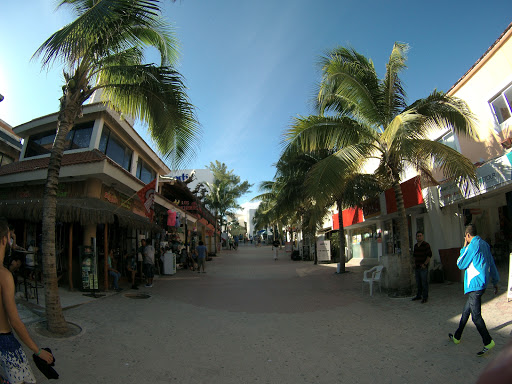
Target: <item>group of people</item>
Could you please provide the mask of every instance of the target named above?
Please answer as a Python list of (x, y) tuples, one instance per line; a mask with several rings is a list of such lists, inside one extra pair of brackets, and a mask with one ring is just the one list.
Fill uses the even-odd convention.
[[(127, 275), (131, 277), (131, 289), (139, 290), (138, 286), (136, 282), (136, 275), (138, 270), (137, 266), (138, 262), (139, 254), (143, 262), (143, 270), (146, 280), (145, 287), (152, 287), (155, 273), (155, 249), (151, 243), (147, 243), (145, 239), (141, 239), (141, 245), (137, 254), (133, 253), (127, 256), (126, 265)], [(115, 267), (114, 256), (114, 251), (110, 249), (107, 261), (108, 265), (108, 273), (113, 279), (113, 289), (117, 291), (123, 290), (119, 287), (119, 280), (121, 277), (121, 272)]]
[[(470, 315), (482, 339), (484, 345), (482, 350), (478, 351), (477, 356), (482, 356), (496, 345), (488, 331), (481, 313), (481, 301), (487, 287), (492, 283), (494, 294), (497, 294), (498, 290), (499, 275), (488, 243), (477, 235), (477, 230), (475, 224), (470, 224), (465, 227), (464, 238), (464, 243), (457, 261), (458, 268), (464, 271), (464, 292), (467, 297), (461, 316), (457, 330), (453, 334), (449, 333), (448, 338), (455, 344), (459, 344)], [(431, 247), (424, 239), (423, 231), (418, 231), (416, 235), (417, 241), (413, 250), (413, 254), (415, 265), (415, 274), (417, 286), (417, 294), (412, 300), (421, 300), (421, 303), (428, 303), (428, 268), (432, 255)]]
[(187, 252), (185, 247), (182, 251), (181, 263), (183, 268), (188, 269), (194, 271), (206, 273), (205, 268), (208, 252), (207, 248), (202, 241), (199, 241), (197, 246), (189, 252)]

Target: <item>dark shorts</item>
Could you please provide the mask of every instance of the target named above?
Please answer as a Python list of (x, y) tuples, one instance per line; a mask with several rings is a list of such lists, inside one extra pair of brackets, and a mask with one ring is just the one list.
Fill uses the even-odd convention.
[(152, 264), (144, 264), (144, 273), (147, 279), (148, 278), (153, 278), (154, 276), (154, 265)]

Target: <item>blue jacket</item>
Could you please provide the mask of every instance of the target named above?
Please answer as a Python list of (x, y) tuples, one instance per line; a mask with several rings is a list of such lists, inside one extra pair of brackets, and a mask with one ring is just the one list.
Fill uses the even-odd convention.
[(464, 294), (474, 291), (482, 290), (486, 288), (490, 279), (494, 285), (498, 283), (499, 279), (499, 275), (492, 256), (490, 250), (489, 244), (478, 236), (474, 236), (468, 245), (460, 250), (460, 256), (457, 261), (457, 265), (460, 270), (465, 270), (464, 277)]

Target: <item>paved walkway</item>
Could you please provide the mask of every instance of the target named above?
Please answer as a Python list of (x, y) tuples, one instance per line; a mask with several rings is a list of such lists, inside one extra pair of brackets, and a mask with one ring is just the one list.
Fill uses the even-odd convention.
[(474, 383), (478, 374), (509, 340), (512, 333), (512, 303), (507, 303), (504, 291), (507, 275), (503, 275), (502, 292), (497, 298), (488, 293), (484, 297), (483, 316), (498, 346), (482, 359), (474, 355), (482, 347), (479, 335), (470, 321), (465, 332), (463, 342), (457, 346), (449, 343), (447, 334), (455, 330), (464, 301), (461, 284), (433, 284), (428, 304), (390, 298), (383, 292), (370, 297), (367, 288), (361, 292), (362, 267), (349, 265), (347, 274), (335, 275), (335, 264), (314, 266), (312, 262), (292, 261), (284, 255), (274, 263), (270, 247), (241, 246), (238, 251), (226, 251), (206, 264), (207, 274), (184, 271), (155, 280), (153, 288), (143, 288), (138, 292), (151, 294), (149, 300), (129, 299), (124, 294), (136, 292), (129, 290), (64, 310), (66, 319), (83, 327), (83, 334), (70, 339), (47, 339), (39, 335), (34, 336), (41, 345), (51, 347), (57, 358), (57, 370), (61, 375), (60, 383), (236, 383), (446, 383)]

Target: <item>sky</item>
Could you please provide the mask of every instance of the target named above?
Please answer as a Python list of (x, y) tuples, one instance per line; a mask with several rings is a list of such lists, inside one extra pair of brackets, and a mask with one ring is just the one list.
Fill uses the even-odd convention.
[[(320, 76), (318, 62), (322, 55), (338, 46), (351, 46), (372, 60), (379, 74), (383, 75), (394, 41), (404, 42), (410, 45), (406, 72), (402, 75), (409, 103), (426, 96), (435, 89), (446, 91), (481, 57), (512, 21), (512, 0), (421, 1), (362, 0), (245, 0), (179, 0), (165, 2), (164, 17), (172, 24), (180, 43), (181, 58), (177, 68), (185, 80), (188, 96), (195, 107), (202, 131), (199, 149), (186, 168), (202, 169), (215, 160), (223, 162), (239, 176), (255, 185), (238, 203), (245, 203), (258, 194), (261, 181), (272, 180), (275, 172), (273, 165), (279, 157), (282, 146), (282, 135), (295, 117), (313, 114), (312, 102)], [(1, 0), (0, 5), (0, 93), (6, 98), (0, 104), (0, 118), (14, 127), (40, 116), (56, 112), (63, 82), (61, 66), (42, 71), (40, 61), (31, 59), (34, 52), (51, 34), (73, 20), (73, 15), (64, 8), (55, 11), (55, 0)], [(146, 141), (151, 142), (142, 125), (136, 128)]]

